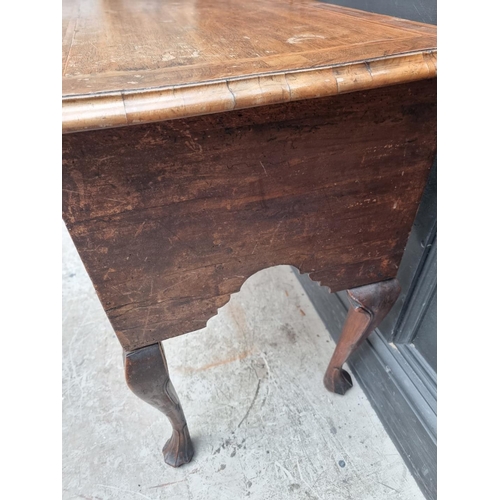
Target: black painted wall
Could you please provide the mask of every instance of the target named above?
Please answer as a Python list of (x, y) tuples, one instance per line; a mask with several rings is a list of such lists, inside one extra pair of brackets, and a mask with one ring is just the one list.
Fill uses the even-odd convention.
[(437, 9), (436, 0), (320, 0), (328, 3), (362, 10), (411, 20), (431, 24), (437, 24)]

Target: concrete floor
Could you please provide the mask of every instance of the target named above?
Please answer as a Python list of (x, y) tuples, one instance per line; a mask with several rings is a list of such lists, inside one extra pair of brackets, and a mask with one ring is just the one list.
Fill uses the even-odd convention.
[(63, 499), (110, 500), (167, 499), (171, 500), (278, 499), (363, 500), (388, 499), (423, 500), (423, 496), (356, 381), (352, 390), (343, 397), (329, 393), (322, 385), (322, 376), (335, 346), (328, 333), (289, 267), (281, 266), (255, 274), (204, 329), (164, 342), (170, 373), (186, 415), (196, 451), (192, 463), (174, 470), (163, 463), (161, 449), (170, 434), (170, 425), (163, 415), (134, 396), (124, 382), (120, 347), (67, 232), (63, 228)]

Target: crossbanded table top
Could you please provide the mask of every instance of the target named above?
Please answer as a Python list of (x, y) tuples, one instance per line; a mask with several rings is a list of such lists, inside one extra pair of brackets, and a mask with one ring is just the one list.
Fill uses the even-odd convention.
[(63, 0), (63, 40), (62, 61), (63, 133), (158, 121), (332, 95), (418, 80), (436, 76), (436, 27), (428, 25), (336, 6), (312, 0), (175, 0)]

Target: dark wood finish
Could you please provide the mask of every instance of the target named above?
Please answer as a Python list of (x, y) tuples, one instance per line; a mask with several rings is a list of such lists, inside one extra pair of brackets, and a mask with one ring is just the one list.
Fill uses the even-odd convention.
[(348, 372), (342, 369), (343, 364), (347, 361), (349, 357), (381, 322), (394, 304), (401, 290), (399, 282), (395, 279), (385, 281), (355, 288), (348, 290), (350, 306), (340, 337), (324, 377), (324, 385), (329, 391), (344, 395), (352, 386), (352, 380)]
[[(64, 0), (63, 9), (63, 217), (124, 350), (127, 380), (134, 393), (168, 415), (175, 430), (164, 451), (167, 463), (176, 466), (190, 460), (193, 452), (182, 410), (168, 378), (166, 362), (159, 341), (202, 328), (249, 276), (272, 265), (289, 264), (335, 291), (394, 279), (435, 151), (436, 112), (436, 27), (305, 0), (300, 1), (184, 0), (171, 4), (158, 0)], [(387, 284), (374, 285), (381, 295), (380, 302), (370, 302), (378, 319), (391, 293), (382, 294)], [(346, 328), (366, 332), (376, 321), (350, 321)], [(340, 346), (336, 364), (347, 353)]]
[(124, 351), (124, 359), (125, 375), (128, 386), (137, 396), (167, 416), (172, 426), (172, 435), (163, 448), (164, 459), (167, 464), (176, 467), (191, 461), (194, 451), (186, 421), (182, 408), (169, 376), (167, 364), (161, 343), (157, 343), (131, 352)]
[(435, 151), (435, 79), (418, 82), (359, 93), (146, 125), (65, 135), (63, 139), (63, 189), (64, 219), (111, 322), (124, 348), (130, 350), (204, 327), (206, 323), (251, 274), (277, 264), (289, 264), (335, 291), (395, 277)]

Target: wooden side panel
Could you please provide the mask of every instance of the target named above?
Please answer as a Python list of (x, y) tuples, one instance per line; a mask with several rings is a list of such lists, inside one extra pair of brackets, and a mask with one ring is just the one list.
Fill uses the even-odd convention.
[(435, 79), (365, 92), (131, 127), (64, 135), (63, 140), (63, 216), (101, 301), (124, 348), (129, 350), (202, 328), (249, 276), (264, 268), (281, 264), (292, 265), (334, 291), (395, 277), (403, 251), (435, 151)]

